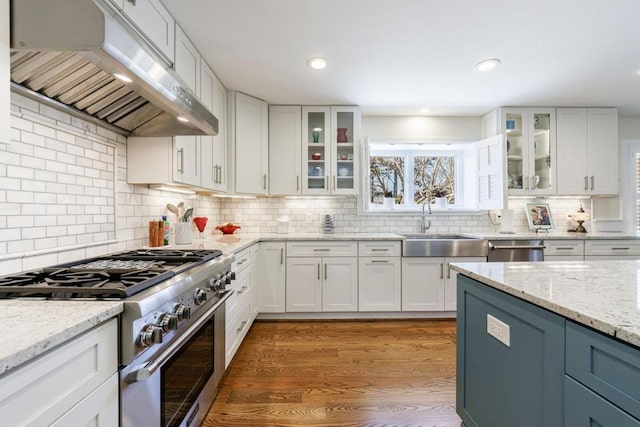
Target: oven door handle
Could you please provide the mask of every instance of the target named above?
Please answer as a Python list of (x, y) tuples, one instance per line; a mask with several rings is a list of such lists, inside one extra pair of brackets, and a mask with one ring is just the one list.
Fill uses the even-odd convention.
[(125, 377), (125, 381), (130, 384), (144, 380), (151, 376), (165, 363), (174, 356), (177, 351), (207, 322), (209, 321), (211, 316), (231, 295), (234, 291), (230, 291), (221, 297), (219, 301), (203, 315), (180, 336), (162, 353), (154, 360), (145, 362), (137, 367)]

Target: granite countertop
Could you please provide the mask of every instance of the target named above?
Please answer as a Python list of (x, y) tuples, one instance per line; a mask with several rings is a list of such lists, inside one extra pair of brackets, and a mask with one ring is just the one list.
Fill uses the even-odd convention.
[(121, 301), (71, 301), (49, 300), (0, 300), (0, 321), (4, 328), (0, 349), (0, 375), (38, 356), (99, 324), (121, 313), (123, 308)]
[(452, 268), (457, 271), (481, 282), (556, 313), (567, 318), (634, 345), (640, 347), (640, 261), (575, 261), (559, 262), (548, 261), (541, 263), (451, 263)]
[(580, 233), (561, 231), (552, 231), (548, 233), (543, 232), (537, 233), (532, 231), (530, 232), (523, 232), (512, 234), (489, 233), (483, 234), (483, 237), (492, 240), (517, 240), (532, 239), (555, 240), (619, 240), (640, 239), (639, 235), (609, 232), (598, 232)]

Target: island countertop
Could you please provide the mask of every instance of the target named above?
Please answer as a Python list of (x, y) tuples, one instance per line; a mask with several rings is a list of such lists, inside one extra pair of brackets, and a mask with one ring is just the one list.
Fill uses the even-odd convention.
[(559, 262), (548, 261), (537, 263), (452, 263), (450, 268), (482, 283), (549, 310), (562, 316), (633, 345), (640, 347), (640, 261), (579, 261)]
[(0, 375), (40, 355), (122, 312), (122, 303), (118, 301), (80, 301), (15, 299), (0, 301), (0, 320), (4, 326), (4, 330), (0, 348)]

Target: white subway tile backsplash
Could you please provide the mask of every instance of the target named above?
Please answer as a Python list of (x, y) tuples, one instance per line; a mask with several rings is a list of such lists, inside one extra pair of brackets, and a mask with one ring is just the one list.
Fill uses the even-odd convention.
[(32, 251), (35, 249), (34, 240), (28, 239), (21, 239), (23, 240), (11, 241), (7, 242), (7, 251), (10, 253), (16, 253)]
[(33, 169), (19, 166), (15, 166), (7, 165), (7, 176), (10, 178), (31, 179), (30, 180), (34, 179), (34, 173)]
[(7, 202), (12, 203), (33, 203), (34, 199), (34, 193), (30, 192), (22, 191), (7, 191)]
[(55, 226), (57, 222), (57, 217), (55, 216), (41, 216), (39, 215), (34, 217), (34, 225), (38, 227), (39, 226), (46, 227)]

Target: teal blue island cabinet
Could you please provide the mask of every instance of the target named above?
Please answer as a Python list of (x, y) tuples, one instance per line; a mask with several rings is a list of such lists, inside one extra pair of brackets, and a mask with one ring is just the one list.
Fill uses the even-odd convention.
[(457, 411), (466, 427), (615, 427), (640, 426), (640, 348), (589, 328), (552, 311), (466, 276), (463, 269), (458, 276), (457, 361)]

